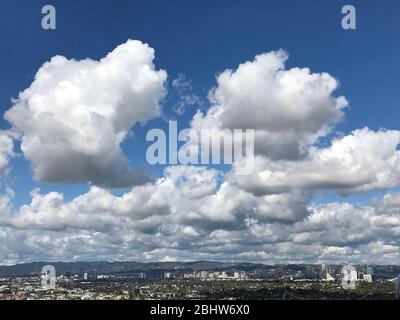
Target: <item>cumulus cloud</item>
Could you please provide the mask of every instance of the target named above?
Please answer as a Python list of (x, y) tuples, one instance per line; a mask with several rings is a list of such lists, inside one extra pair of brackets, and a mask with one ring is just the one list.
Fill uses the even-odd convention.
[(0, 172), (4, 174), (5, 173), (7, 173), (8, 166), (11, 159), (15, 156), (13, 139), (8, 134), (0, 132)]
[[(47, 221), (49, 228), (35, 229), (33, 223), (41, 223), (43, 228), (46, 219), (37, 218), (35, 222), (30, 220), (28, 228), (16, 228), (9, 225), (0, 225), (0, 239), (5, 240), (0, 252), (0, 258), (3, 263), (19, 261), (46, 260), (99, 260), (121, 260), (125, 259), (151, 261), (171, 258), (177, 260), (213, 259), (218, 260), (244, 260), (268, 263), (316, 263), (398, 263), (400, 256), (399, 250), (400, 222), (398, 214), (389, 213), (385, 214), (372, 205), (359, 206), (349, 203), (334, 203), (306, 206), (310, 214), (295, 223), (284, 223), (280, 221), (266, 220), (261, 216), (259, 221), (257, 213), (249, 219), (245, 218), (245, 227), (233, 229), (228, 226), (219, 225), (216, 229), (207, 229), (193, 221), (181, 221), (174, 210), (167, 211), (165, 215), (154, 214), (155, 220), (151, 217), (136, 219), (133, 213), (138, 208), (133, 208), (131, 214), (124, 212), (112, 212), (113, 207), (108, 205), (107, 200), (99, 205), (93, 202), (74, 199), (70, 202), (64, 202), (64, 206), (72, 211), (69, 217), (82, 221), (80, 214), (91, 217), (93, 230), (79, 223), (71, 224), (71, 219), (65, 220), (71, 227), (63, 229), (54, 228), (51, 221)], [(54, 195), (43, 195), (36, 199), (43, 206), (60, 206), (60, 198)], [(136, 224), (146, 220), (149, 225), (157, 226), (152, 234)], [(97, 228), (95, 221), (102, 218), (104, 223), (109, 228)], [(73, 206), (78, 206), (79, 202), (84, 203), (79, 211), (72, 210)], [(116, 223), (103, 217), (116, 219), (127, 218)], [(92, 196), (101, 190), (90, 190)], [(27, 215), (22, 211), (16, 215)], [(30, 207), (38, 206), (32, 203)], [(103, 211), (101, 215), (95, 212)], [(60, 219), (62, 213), (56, 218)]]
[(349, 203), (332, 203), (309, 206), (310, 195), (300, 190), (275, 195), (255, 196), (221, 179), (221, 173), (216, 170), (196, 167), (177, 166), (166, 169), (164, 177), (153, 183), (138, 187), (121, 195), (116, 195), (105, 189), (93, 187), (86, 193), (68, 201), (58, 192), (42, 194), (37, 190), (32, 191), (32, 202), (13, 211), (10, 199), (13, 195), (12, 190), (1, 198), (0, 235), (8, 236), (11, 232), (19, 244), (7, 244), (0, 254), (3, 262), (25, 259), (57, 259), (66, 260), (103, 259), (112, 260), (125, 259), (162, 260), (168, 257), (180, 260), (208, 259), (229, 260), (234, 256), (238, 259), (268, 263), (297, 262), (356, 262), (393, 263), (400, 256), (392, 249), (399, 246), (400, 227), (398, 194), (390, 193), (366, 206), (359, 206)]
[(177, 94), (177, 100), (175, 104), (172, 108), (173, 111), (180, 116), (184, 115), (188, 108), (195, 108), (199, 109), (204, 106), (204, 102), (202, 98), (197, 95), (193, 93), (193, 89), (192, 82), (186, 78), (184, 74), (179, 74), (177, 78), (172, 81), (172, 86)]
[(144, 183), (146, 179), (143, 173), (129, 168), (129, 162), (122, 152), (120, 145), (134, 125), (152, 119), (160, 114), (160, 102), (167, 92), (164, 86), (167, 75), (163, 70), (157, 71), (153, 63), (154, 50), (142, 42), (129, 40), (115, 49), (99, 61), (88, 59), (78, 61), (60, 56), (55, 56), (39, 69), (30, 87), (20, 93), (12, 108), (5, 113), (5, 118), (22, 133), (21, 148), (26, 158), (31, 162), (34, 178), (39, 181), (62, 183), (72, 183), (91, 182), (96, 185), (111, 187), (121, 187)]
[(330, 132), (332, 126), (344, 116), (343, 109), (348, 104), (344, 97), (334, 97), (333, 93), (338, 87), (338, 81), (327, 73), (313, 73), (307, 68), (299, 68), (285, 69), (285, 62), (289, 56), (282, 50), (257, 55), (254, 60), (242, 64), (235, 70), (226, 70), (217, 77), (217, 86), (210, 92), (210, 100), (213, 104), (205, 115), (199, 113), (193, 118), (192, 126), (196, 129), (206, 128), (231, 129), (256, 129), (256, 152), (272, 159), (297, 159), (307, 154), (307, 147), (312, 144), (320, 137)]
[(57, 192), (51, 192), (43, 195), (38, 189), (32, 191), (31, 195), (32, 199), (30, 204), (23, 205), (14, 213), (9, 206), (12, 193), (3, 196), (3, 215), (0, 216), (2, 224), (22, 229), (36, 229), (59, 230), (70, 228), (103, 231), (107, 229), (124, 225), (137, 229), (157, 232), (159, 227), (165, 224), (164, 231), (169, 232), (168, 227), (171, 223), (176, 226), (182, 227), (187, 234), (200, 234), (204, 231), (217, 230), (237, 230), (247, 228), (249, 219), (255, 219), (265, 222), (277, 221), (291, 223), (303, 219), (307, 214), (306, 204), (309, 198), (303, 192), (295, 192), (272, 196), (256, 197), (227, 182), (221, 181), (222, 174), (218, 171), (201, 167), (176, 166), (167, 168), (164, 177), (155, 182), (136, 187), (131, 190), (120, 195), (116, 195), (109, 191), (98, 187), (91, 187), (89, 191), (69, 201), (65, 201), (63, 193)]
[(307, 204), (311, 198), (311, 195), (303, 191), (294, 189), (290, 192), (286, 193), (267, 195), (255, 198), (257, 205), (257, 220), (264, 222), (278, 221), (283, 222), (294, 222), (299, 221), (305, 218), (310, 214), (307, 208)]
[[(318, 139), (328, 134), (343, 115), (346, 98), (333, 96), (339, 82), (327, 73), (313, 73), (307, 68), (285, 69), (286, 52), (279, 51), (263, 54), (233, 70), (227, 70), (218, 76), (217, 84), (209, 96), (212, 105), (205, 114), (197, 113), (192, 122), (192, 129), (213, 128), (221, 132), (225, 129), (256, 129), (256, 153), (254, 174), (247, 177), (235, 174), (241, 164), (238, 160), (227, 173), (210, 168), (180, 165), (166, 168), (162, 177), (155, 181), (146, 183), (145, 177), (129, 168), (129, 163), (119, 147), (134, 125), (160, 115), (160, 100), (165, 96), (166, 73), (153, 66), (154, 51), (139, 41), (128, 41), (99, 61), (87, 60), (77, 61), (57, 56), (42, 66), (30, 87), (21, 93), (14, 105), (5, 115), (20, 134), (22, 152), (31, 163), (35, 179), (50, 182), (93, 182), (88, 192), (69, 200), (60, 192), (41, 193), (40, 189), (31, 192), (31, 202), (18, 208), (12, 206), (13, 191), (9, 189), (0, 198), (0, 241), (5, 244), (0, 249), (0, 262), (5, 263), (39, 260), (148, 260), (155, 261), (190, 260), (244, 260), (268, 263), (334, 262), (341, 263), (398, 263), (400, 256), (400, 194), (393, 192), (362, 206), (346, 202), (316, 204), (312, 202), (314, 192), (323, 189), (332, 189), (342, 194), (398, 187), (400, 182), (399, 157), (400, 131), (359, 129), (347, 135), (334, 138), (328, 147), (317, 146)], [(13, 154), (11, 138), (0, 136), (0, 167), (6, 167)], [(191, 83), (181, 76), (171, 84), (183, 97), (191, 94)], [(115, 193), (106, 188), (141, 184), (121, 194)], [(182, 113), (189, 102), (182, 98), (175, 112)]]
[[(113, 195), (110, 191), (95, 187), (91, 187), (88, 192), (79, 196), (68, 202), (64, 200), (64, 194), (57, 192), (52, 192), (45, 194), (41, 194), (39, 189), (31, 192), (32, 200), (30, 204), (21, 206), (16, 213), (1, 216), (3, 224), (16, 228), (25, 229), (63, 230), (68, 228), (104, 231), (117, 226), (126, 225), (133, 226), (136, 222), (140, 227), (140, 221), (144, 221), (148, 218), (154, 216), (169, 215), (169, 207), (168, 196), (162, 188), (158, 188), (158, 184), (152, 185), (139, 186), (133, 191), (125, 193), (121, 197)], [(3, 202), (8, 205), (6, 196)]]
[[(394, 130), (387, 130), (373, 131), (365, 128), (357, 130), (346, 136), (334, 139), (329, 147), (324, 148), (310, 147), (308, 157), (299, 161), (272, 161), (262, 156), (256, 157), (254, 174), (250, 176), (244, 176), (232, 175), (232, 179), (243, 189), (257, 194), (270, 194), (284, 192), (292, 188), (301, 188), (310, 190), (327, 189), (337, 190), (344, 194), (396, 187), (400, 185), (400, 152), (398, 148), (400, 141), (400, 131)], [(235, 165), (240, 166), (240, 162)]]

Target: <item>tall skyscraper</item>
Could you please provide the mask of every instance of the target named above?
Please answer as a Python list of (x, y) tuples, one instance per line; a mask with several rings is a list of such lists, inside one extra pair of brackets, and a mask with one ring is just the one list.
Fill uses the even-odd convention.
[(335, 280), (333, 276), (332, 278), (333, 271), (332, 267), (328, 265), (321, 265), (321, 276), (320, 276), (322, 281), (333, 281)]
[(367, 274), (373, 275), (373, 267), (369, 266), (367, 266)]

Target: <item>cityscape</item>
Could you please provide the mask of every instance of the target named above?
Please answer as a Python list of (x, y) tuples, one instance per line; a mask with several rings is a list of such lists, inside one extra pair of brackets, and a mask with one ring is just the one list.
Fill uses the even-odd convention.
[[(62, 270), (69, 270), (55, 276), (54, 287), (48, 285), (52, 279), (48, 278), (45, 273), (37, 273), (31, 269), (49, 266), (39, 263), (24, 266), (25, 270), (15, 270), (11, 267), (1, 271), (0, 284), (0, 300), (7, 300), (242, 300), (395, 300), (400, 298), (399, 292), (400, 266), (371, 266), (365, 265), (353, 266), (357, 271), (351, 274), (350, 281), (354, 281), (354, 288), (345, 287), (342, 270), (344, 266), (338, 265), (277, 265), (271, 266), (263, 265), (205, 262), (181, 263), (164, 263), (142, 264), (139, 269), (136, 263), (108, 263), (107, 269), (99, 263), (58, 264)], [(128, 269), (135, 266), (135, 270)]]

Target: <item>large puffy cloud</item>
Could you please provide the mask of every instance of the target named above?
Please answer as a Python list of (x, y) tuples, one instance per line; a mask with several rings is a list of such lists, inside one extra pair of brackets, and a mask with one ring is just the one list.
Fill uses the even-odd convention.
[[(121, 196), (115, 196), (109, 191), (92, 186), (88, 192), (77, 197), (68, 202), (64, 200), (64, 194), (57, 192), (51, 192), (47, 194), (41, 194), (39, 190), (35, 190), (31, 193), (32, 199), (31, 204), (21, 206), (16, 214), (10, 214), (11, 211), (2, 210), (9, 213), (1, 216), (3, 224), (21, 229), (36, 229), (61, 230), (69, 228), (102, 231), (123, 225), (135, 226), (133, 224), (139, 225), (149, 217), (167, 215), (169, 214), (169, 209), (168, 195), (162, 186), (158, 187), (160, 182), (155, 185), (148, 185), (137, 187), (134, 191), (125, 193)], [(8, 197), (3, 197), (4, 209), (7, 209)]]
[(21, 148), (26, 158), (31, 162), (34, 178), (39, 181), (63, 183), (91, 182), (97, 185), (112, 187), (120, 187), (143, 183), (146, 179), (140, 171), (130, 170), (127, 158), (123, 155), (120, 145), (135, 124), (158, 116), (160, 112), (159, 102), (166, 94), (164, 83), (167, 76), (164, 70), (157, 71), (153, 64), (154, 50), (142, 42), (129, 40), (115, 49), (100, 61), (88, 59), (78, 61), (60, 56), (55, 56), (39, 69), (32, 84), (20, 94), (13, 107), (5, 113), (5, 118), (22, 133)]
[(196, 228), (198, 232), (222, 229), (227, 230), (246, 229), (250, 218), (265, 222), (278, 221), (288, 223), (292, 223), (303, 219), (307, 214), (306, 204), (310, 197), (299, 191), (285, 194), (257, 197), (235, 186), (221, 180), (221, 172), (201, 167), (176, 166), (167, 168), (164, 177), (155, 182), (136, 187), (131, 190), (120, 195), (116, 195), (107, 190), (92, 186), (89, 191), (69, 201), (65, 201), (63, 193), (53, 192), (41, 195), (40, 190), (33, 190), (31, 194), (32, 199), (30, 204), (21, 206), (14, 214), (9, 205), (12, 191), (3, 196), (3, 204), (1, 219), (2, 224), (22, 229), (37, 229), (60, 230), (70, 228), (103, 231), (107, 229), (123, 225), (142, 230), (146, 229), (150, 232), (157, 232), (159, 227), (165, 224), (164, 232), (168, 230), (168, 221), (177, 226), (182, 226), (188, 234)]
[[(357, 130), (346, 136), (334, 139), (329, 147), (323, 148), (311, 147), (308, 156), (300, 161), (272, 161), (262, 156), (256, 157), (254, 174), (249, 176), (240, 176), (232, 174), (231, 178), (243, 189), (257, 194), (270, 194), (284, 192), (292, 188), (300, 188), (312, 190), (325, 189), (334, 189), (344, 194), (356, 192), (362, 192), (395, 187), (400, 185), (400, 152), (398, 148), (400, 141), (400, 131), (394, 130), (387, 130), (373, 131), (366, 128)], [(235, 165), (240, 166), (240, 162)]]
[(199, 231), (226, 230), (242, 230), (247, 228), (250, 220), (254, 219), (258, 221), (292, 223), (303, 219), (308, 213), (306, 206), (309, 199), (307, 194), (296, 189), (283, 194), (258, 197), (232, 184), (228, 181), (224, 181), (222, 173), (213, 169), (198, 167), (179, 166), (167, 168), (162, 184), (169, 188), (171, 212), (179, 225), (194, 227)]
[(227, 70), (218, 76), (217, 85), (210, 94), (210, 99), (213, 105), (204, 116), (199, 112), (194, 118), (192, 124), (194, 129), (210, 128), (225, 129), (255, 129), (256, 152), (272, 159), (298, 159), (306, 154), (308, 146), (313, 144), (318, 138), (330, 132), (332, 126), (343, 117), (343, 108), (348, 104), (344, 97), (334, 97), (333, 93), (338, 87), (338, 81), (327, 73), (313, 73), (307, 68), (294, 68), (289, 70), (285, 70), (285, 62), (288, 57), (283, 50), (257, 55), (254, 60), (242, 64), (235, 70)]
[(217, 77), (217, 86), (210, 92), (211, 107), (205, 114), (197, 113), (192, 121), (192, 130), (215, 129), (224, 137), (226, 129), (255, 129), (255, 158), (253, 174), (247, 175), (240, 174), (242, 168), (246, 165), (247, 159), (235, 161), (233, 168), (226, 178), (230, 183), (257, 196), (291, 193), (293, 189), (303, 189), (310, 192), (321, 189), (332, 189), (344, 194), (396, 187), (400, 184), (399, 155), (400, 132), (396, 130), (388, 130), (372, 131), (367, 128), (356, 130), (349, 135), (332, 139), (330, 147), (320, 147), (317, 143), (319, 138), (326, 136), (343, 116), (343, 109), (347, 104), (345, 97), (334, 97), (333, 93), (338, 87), (338, 81), (327, 73), (312, 73), (308, 68), (300, 68), (285, 69), (285, 62), (288, 57), (284, 51), (277, 51), (259, 55), (253, 60), (242, 64), (235, 70), (226, 70)]

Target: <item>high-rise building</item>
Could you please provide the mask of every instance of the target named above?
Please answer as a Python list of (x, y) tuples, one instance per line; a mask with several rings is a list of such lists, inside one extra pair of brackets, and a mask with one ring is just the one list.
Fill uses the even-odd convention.
[(372, 275), (370, 274), (363, 274), (362, 280), (366, 282), (372, 283), (373, 282), (372, 279)]
[(332, 266), (325, 265), (321, 265), (321, 277), (322, 281), (333, 281), (335, 280), (333, 276), (332, 275), (333, 271), (331, 267)]
[(367, 274), (373, 275), (373, 267), (369, 266), (367, 266)]
[(356, 270), (351, 270), (350, 273), (350, 281), (358, 281), (358, 277), (357, 272)]
[(139, 273), (139, 279), (146, 279), (147, 278), (147, 274), (145, 273)]

